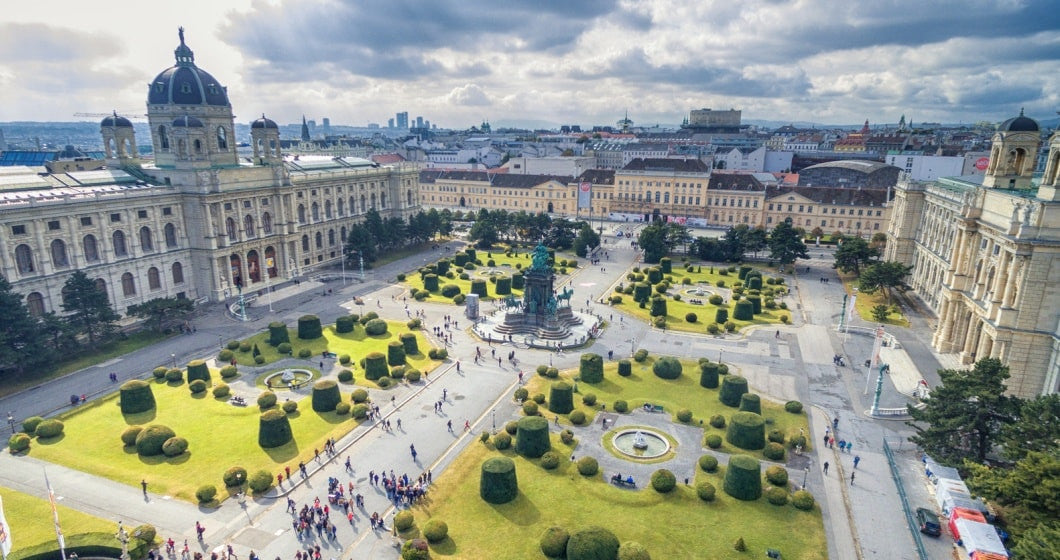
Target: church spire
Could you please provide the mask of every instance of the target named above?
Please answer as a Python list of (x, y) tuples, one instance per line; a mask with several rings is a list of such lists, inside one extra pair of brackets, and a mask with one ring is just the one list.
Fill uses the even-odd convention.
[(302, 118), (301, 133), (301, 141), (311, 141), (309, 130), (305, 116), (303, 114)]

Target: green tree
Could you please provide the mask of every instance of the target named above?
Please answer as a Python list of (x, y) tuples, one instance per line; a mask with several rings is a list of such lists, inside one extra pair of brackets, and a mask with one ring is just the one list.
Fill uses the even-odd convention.
[(638, 237), (638, 243), (644, 254), (644, 262), (651, 264), (658, 263), (661, 258), (667, 254), (666, 235), (665, 229), (661, 224), (657, 222), (642, 229)]
[(499, 241), (499, 233), (493, 222), (487, 219), (479, 219), (474, 222), (469, 232), (469, 240), (476, 242), (477, 248), (487, 249)]
[(1019, 399), (1005, 395), (1005, 380), (1009, 378), (1009, 370), (997, 358), (984, 358), (975, 363), (971, 370), (938, 370), (942, 384), (933, 389), (923, 409), (907, 406), (913, 421), (907, 423), (917, 431), (909, 439), (938, 460), (948, 465), (957, 465), (967, 458), (981, 463), (999, 442), (1002, 428), (1015, 420)]
[(886, 246), (887, 236), (884, 232), (878, 232), (872, 235), (871, 242), (873, 247), (879, 250), (883, 249)]
[(548, 230), (545, 237), (545, 244), (549, 247), (559, 250), (563, 250), (570, 249), (573, 245), (578, 231), (584, 222), (572, 222), (564, 218), (556, 218), (551, 221), (551, 226)]
[(10, 283), (4, 278), (0, 276), (0, 317), (4, 318), (0, 322), (0, 370), (12, 370), (20, 374), (24, 373), (27, 369), (39, 365), (48, 354), (40, 351), (38, 338), (43, 334), (38, 321), (31, 316), (20, 295), (12, 290)]
[(718, 259), (732, 262), (738, 262), (742, 260), (746, 247), (745, 240), (748, 229), (746, 225), (741, 225), (729, 228), (721, 239), (720, 244), (721, 251), (723, 255), (723, 259)]
[(842, 244), (835, 250), (833, 267), (843, 272), (852, 272), (856, 275), (860, 275), (862, 266), (871, 260), (876, 259), (880, 256), (880, 250), (870, 245), (867, 241), (859, 237), (844, 237)]
[(58, 353), (62, 353), (75, 352), (78, 348), (78, 343), (76, 337), (77, 333), (77, 329), (73, 326), (64, 318), (53, 312), (48, 312), (40, 317), (41, 338), (52, 351)]
[(1003, 427), (1002, 432), (1003, 455), (1010, 460), (1019, 460), (1030, 452), (1050, 453), (1060, 456), (1060, 394), (1054, 393), (1022, 401), (1016, 421)]
[(344, 252), (346, 256), (346, 266), (354, 268), (359, 268), (360, 264), (360, 258), (363, 258), (366, 267), (377, 258), (377, 246), (372, 237), (371, 233), (364, 224), (354, 224), (350, 228), (347, 238)]
[(1002, 506), (1006, 523), (1012, 533), (1017, 536), (1039, 525), (1060, 519), (1060, 458), (1053, 454), (1030, 452), (1010, 468), (988, 466), (968, 461), (964, 462), (964, 469), (969, 473), (965, 480), (972, 491)]
[(894, 261), (884, 261), (869, 265), (859, 276), (859, 289), (865, 293), (871, 294), (883, 289), (888, 306), (891, 302), (891, 289), (904, 285), (904, 279), (913, 268)]
[(802, 233), (792, 226), (790, 217), (777, 224), (769, 236), (770, 257), (783, 265), (793, 264), (797, 258), (808, 259), (809, 255), (802, 239)]
[(873, 317), (876, 321), (881, 323), (886, 321), (890, 312), (890, 307), (887, 305), (880, 304), (873, 307), (871, 311)]
[(583, 224), (575, 240), (573, 245), (576, 255), (580, 257), (586, 257), (589, 251), (600, 245), (600, 235), (587, 224)]
[(1055, 522), (1042, 524), (1023, 533), (1016, 542), (1012, 549), (1015, 558), (1032, 558), (1042, 560), (1060, 560), (1060, 523)]
[(157, 331), (161, 332), (163, 328), (163, 324), (166, 317), (180, 317), (185, 315), (194, 309), (194, 302), (185, 298), (155, 298), (146, 302), (129, 306), (127, 311), (129, 315), (152, 320), (156, 322), (155, 327)]
[(761, 226), (753, 228), (749, 228), (745, 225), (741, 224), (739, 227), (747, 228), (746, 233), (743, 239), (743, 252), (750, 251), (756, 259), (757, 254), (768, 247), (768, 234), (765, 228)]
[(88, 337), (90, 344), (94, 344), (98, 340), (107, 338), (116, 328), (115, 324), (119, 317), (108, 300), (106, 292), (100, 289), (93, 280), (89, 279), (85, 273), (79, 270), (70, 276), (65, 283), (62, 291), (63, 297), (62, 307), (72, 324), (76, 325), (79, 333)]

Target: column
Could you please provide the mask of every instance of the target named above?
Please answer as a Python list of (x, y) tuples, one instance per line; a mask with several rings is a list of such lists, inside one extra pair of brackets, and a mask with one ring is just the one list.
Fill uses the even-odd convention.
[(939, 316), (940, 320), (938, 327), (935, 334), (935, 341), (933, 346), (938, 347), (943, 344), (948, 344), (952, 333), (953, 323), (953, 317), (956, 305), (951, 299), (945, 299), (942, 303), (942, 309)]
[(1010, 261), (1008, 275), (1009, 279), (1006, 283), (1004, 294), (1002, 301), (1002, 305), (1009, 308), (1013, 307), (1016, 293), (1018, 289), (1017, 282), (1019, 278), (1019, 272), (1024, 263), (1025, 257), (1016, 257)]
[(1001, 263), (998, 268), (997, 278), (995, 279), (995, 283), (992, 289), (993, 293), (993, 302), (997, 303), (1002, 301), (1009, 275), (1008, 274), (1011, 262), (1011, 254), (1007, 251), (1002, 251), (1001, 259)]
[(950, 270), (958, 274), (962, 274), (965, 258), (965, 253), (964, 246), (967, 235), (965, 230), (962, 228), (958, 228), (957, 237), (953, 257), (951, 263)]

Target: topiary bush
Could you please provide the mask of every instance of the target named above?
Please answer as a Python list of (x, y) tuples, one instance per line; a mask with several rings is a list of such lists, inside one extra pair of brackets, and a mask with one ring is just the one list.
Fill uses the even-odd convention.
[(435, 543), (440, 542), (446, 539), (448, 535), (448, 527), (445, 522), (437, 519), (430, 519), (423, 526), (422, 533), (429, 543)]
[(709, 448), (713, 449), (717, 449), (721, 447), (722, 443), (722, 439), (720, 435), (716, 434), (710, 434), (705, 437), (705, 443)]
[(29, 449), (31, 443), (31, 439), (29, 435), (23, 432), (13, 433), (9, 439), (8, 444), (9, 451), (12, 453), (20, 453)]
[(560, 455), (552, 451), (549, 451), (542, 456), (541, 461), (541, 465), (543, 469), (550, 470), (555, 470), (559, 465), (561, 460)]
[(277, 345), (277, 351), (282, 355), (290, 355), (293, 349), (291, 344), (289, 342), (285, 342)]
[(162, 452), (167, 457), (175, 457), (184, 454), (188, 447), (188, 443), (185, 438), (177, 437), (171, 437), (164, 442), (162, 446)]
[(143, 429), (143, 427), (138, 425), (130, 426), (123, 431), (120, 437), (124, 446), (130, 446), (135, 445), (136, 438)]
[(220, 374), (223, 379), (230, 379), (238, 375), (238, 370), (236, 366), (230, 365), (226, 365), (220, 369)]
[(351, 396), (351, 401), (355, 403), (361, 403), (365, 402), (368, 398), (368, 393), (365, 389), (359, 388), (352, 391)]
[(507, 295), (512, 293), (512, 281), (510, 277), (506, 276), (496, 277), (495, 289), (495, 293), (500, 296), (501, 295)]
[(803, 408), (803, 404), (799, 401), (796, 401), (787, 401), (784, 406), (785, 410), (790, 413), (797, 414), (802, 412)]
[(658, 469), (651, 476), (651, 484), (653, 489), (660, 493), (667, 493), (673, 490), (676, 485), (676, 476), (670, 471), (666, 469)]
[(773, 429), (768, 432), (767, 437), (768, 441), (776, 443), (783, 444), (785, 440), (785, 435), (783, 431), (777, 429)]
[[(507, 503), (515, 499), (518, 494), (518, 485), (515, 464), (509, 457), (492, 457), (481, 464), (480, 497), (488, 503), (497, 504)], [(498, 436), (503, 435), (510, 437), (506, 432), (501, 432)]]
[(64, 427), (64, 423), (57, 419), (45, 419), (36, 426), (34, 433), (35, 436), (40, 439), (46, 439), (56, 437), (62, 434)]
[(168, 439), (176, 436), (175, 432), (167, 426), (158, 424), (147, 425), (137, 436), (135, 443), (138, 454), (142, 456), (152, 456), (162, 454), (162, 446)]
[(655, 297), (651, 299), (650, 316), (655, 317), (665, 317), (667, 314), (667, 302), (665, 298), (661, 297)]
[(406, 356), (413, 356), (420, 353), (415, 333), (403, 333), (398, 337)]
[(771, 484), (775, 486), (787, 486), (789, 479), (788, 471), (783, 467), (774, 465), (767, 468), (765, 472), (765, 479)]
[[(535, 393), (532, 398), (533, 401), (538, 404), (542, 404), (545, 403), (545, 397), (543, 393)], [(550, 378), (555, 376), (549, 375)], [(550, 373), (553, 368), (550, 368)]]
[(785, 454), (785, 450), (782, 444), (774, 442), (769, 442), (763, 450), (763, 454), (767, 459), (775, 461), (780, 461), (784, 459)]
[(609, 530), (596, 526), (590, 526), (571, 534), (566, 547), (566, 560), (614, 560), (617, 556), (620, 544), (616, 536)]
[(368, 321), (365, 325), (365, 333), (371, 336), (379, 336), (387, 333), (388, 326), (385, 320), (376, 318)]
[(350, 411), (351, 417), (357, 420), (361, 420), (367, 417), (368, 409), (368, 405), (363, 403), (352, 405)]
[(718, 387), (719, 381), (719, 369), (717, 364), (712, 362), (702, 362), (700, 365), (700, 378), (699, 383), (701, 387), (714, 389)]
[(612, 407), (615, 411), (620, 413), (624, 413), (628, 411), (628, 405), (627, 401), (623, 400), (618, 400), (613, 403)]
[(537, 403), (531, 400), (523, 403), (521, 408), (524, 414), (529, 417), (532, 416), (537, 416), (539, 413), (539, 407)]
[(196, 498), (200, 504), (206, 504), (213, 501), (217, 494), (217, 489), (215, 485), (203, 485), (198, 488), (195, 494)]
[(595, 458), (588, 456), (584, 456), (576, 461), (576, 466), (579, 473), (584, 476), (593, 476), (598, 473), (599, 467), (597, 460)]
[(587, 406), (594, 406), (597, 401), (597, 396), (593, 393), (585, 393), (582, 397), (582, 402)]
[(168, 369), (165, 377), (166, 381), (172, 384), (180, 384), (183, 380), (183, 371), (176, 368)]
[(402, 510), (394, 515), (393, 522), (393, 526), (397, 531), (402, 532), (412, 528), (414, 524), (414, 516), (411, 510)]
[(788, 443), (791, 449), (795, 449), (799, 448), (806, 449), (807, 447), (807, 439), (803, 434), (792, 436)]
[[(150, 384), (141, 380), (129, 380), (122, 384), (119, 391), (119, 404), (122, 414), (133, 414), (143, 412), (156, 408), (156, 402)], [(28, 430), (25, 431), (33, 433)]]
[[(234, 357), (234, 354), (231, 350), (223, 349), (218, 353), (218, 361), (225, 363), (229, 363)], [(163, 377), (165, 372), (165, 368), (155, 368), (154, 373), (156, 378)], [(160, 377), (156, 372), (158, 371), (161, 370), (162, 374)]]
[(686, 313), (685, 317), (685, 321), (689, 323), (696, 323), (698, 319), (698, 317), (696, 313), (688, 312), (690, 313)]
[(307, 359), (311, 357), (312, 355), (312, 351), (308, 348), (301, 348), (298, 353), (299, 358)]
[(681, 376), (683, 367), (678, 359), (668, 356), (657, 358), (652, 366), (653, 373), (658, 377), (665, 379), (676, 379)]
[(584, 424), (587, 420), (586, 415), (583, 411), (579, 410), (575, 410), (569, 414), (569, 418), (572, 424), (579, 426)]
[(288, 330), (285, 323), (279, 322), (272, 322), (268, 325), (269, 335), (268, 343), (274, 347), (285, 342), (290, 342)]
[(815, 501), (811, 493), (804, 490), (799, 490), (794, 493), (791, 499), (793, 505), (796, 509), (807, 511), (813, 509)]
[(762, 449), (765, 445), (765, 420), (760, 414), (740, 411), (733, 414), (726, 433), (726, 441), (739, 448), (751, 450)]
[(346, 383), (350, 383), (354, 381), (354, 375), (352, 371), (348, 369), (342, 369), (337, 375), (337, 379), (341, 382)]
[(604, 378), (603, 359), (600, 355), (593, 353), (586, 353), (581, 355), (579, 367), (579, 376), (582, 382), (594, 384), (602, 382)]
[[(551, 449), (548, 428), (548, 421), (540, 416), (528, 416), (518, 420), (516, 439), (516, 451), (527, 458), (538, 458)], [(534, 404), (529, 402), (524, 404), (524, 413), (526, 404)]]
[(679, 409), (676, 415), (677, 420), (683, 423), (688, 423), (692, 421), (693, 416), (692, 412), (688, 409)]
[(235, 466), (226, 470), (222, 477), (223, 482), (227, 488), (232, 488), (241, 487), (248, 479), (246, 468)]
[(336, 320), (335, 325), (335, 332), (340, 334), (353, 332), (356, 324), (356, 320), (352, 316), (347, 315), (343, 316), (339, 316)]
[(741, 401), (742, 395), (748, 392), (748, 385), (747, 381), (744, 377), (736, 375), (727, 375), (722, 382), (719, 394), (719, 400), (724, 404), (731, 407), (738, 407)]
[(503, 450), (508, 449), (511, 445), (512, 441), (512, 437), (506, 432), (502, 431), (493, 436), (493, 441), (494, 447), (498, 450)]
[(298, 319), (297, 338), (304, 340), (312, 340), (322, 337), (322, 326), (319, 317), (312, 315), (304, 315)]
[(718, 466), (718, 461), (716, 457), (710, 454), (706, 454), (701, 456), (698, 460), (698, 464), (701, 469), (705, 472), (711, 473), (716, 471)]
[(646, 550), (643, 545), (634, 541), (628, 541), (621, 544), (617, 556), (617, 560), (651, 560), (650, 554)]
[(647, 359), (649, 352), (645, 349), (638, 349), (634, 354), (634, 361), (639, 363), (643, 363)]
[(710, 482), (702, 481), (696, 484), (696, 492), (698, 497), (705, 502), (710, 502), (714, 500), (716, 495), (716, 489)]
[(712, 427), (720, 429), (724, 428), (726, 425), (726, 420), (724, 416), (720, 414), (716, 414), (710, 417), (709, 423)]
[(753, 320), (754, 313), (753, 310), (754, 308), (752, 303), (747, 300), (741, 300), (736, 302), (733, 313), (733, 318), (737, 320), (748, 321)]
[(558, 381), (551, 385), (548, 401), (548, 411), (558, 414), (568, 414), (574, 409), (573, 398), (573, 389), (570, 383), (563, 381)]
[(207, 364), (202, 360), (193, 360), (187, 364), (187, 379), (189, 383), (195, 380), (202, 380), (206, 382), (210, 382), (210, 373)]
[(480, 279), (476, 279), (471, 281), (469, 293), (476, 294), (480, 296), (480, 298), (484, 298), (488, 296), (487, 289), (487, 284), (485, 280)]
[(264, 411), (275, 406), (277, 401), (277, 395), (271, 391), (264, 391), (257, 397), (256, 402), (260, 409)]
[(759, 395), (750, 393), (741, 394), (739, 409), (742, 411), (753, 412), (757, 414), (761, 414), (761, 401)]
[(406, 362), (406, 355), (404, 345), (398, 341), (391, 341), (387, 347), (387, 365), (394, 366), (404, 365)]
[(631, 375), (632, 371), (631, 362), (627, 359), (620, 359), (618, 362), (618, 373), (620, 376), (627, 377)]
[(221, 383), (212, 388), (212, 395), (216, 398), (221, 398), (228, 397), (230, 393), (230, 388), (227, 384)]
[(226, 348), (230, 350), (234, 351), (240, 348), (241, 344), (241, 342), (237, 340), (233, 340), (226, 343)]
[(573, 432), (569, 429), (563, 429), (560, 433), (560, 438), (563, 443), (569, 445), (574, 442), (574, 436)]
[(291, 414), (297, 411), (298, 407), (297, 401), (287, 400), (282, 403), (280, 408), (287, 414)]
[(370, 352), (363, 359), (364, 363), (363, 365), (365, 372), (365, 378), (374, 381), (386, 377), (389, 372), (387, 365), (387, 360), (386, 356), (379, 352)]
[(747, 501), (759, 499), (762, 493), (762, 487), (759, 460), (747, 455), (738, 454), (730, 457), (729, 463), (725, 473), (723, 489), (729, 495), (737, 499)]
[(280, 409), (273, 409), (265, 412), (259, 417), (259, 424), (258, 445), (267, 449), (282, 446), (293, 440), (293, 436), (290, 424), (286, 413)]
[(317, 412), (326, 412), (333, 411), (338, 403), (341, 402), (341, 395), (337, 384), (334, 380), (326, 379), (315, 382), (312, 393), (312, 409)]
[(643, 282), (639, 282), (634, 285), (633, 300), (636, 302), (640, 303), (648, 301), (651, 293), (651, 286), (647, 283)]
[(188, 384), (189, 389), (192, 394), (200, 394), (205, 393), (208, 387), (206, 382), (200, 379), (197, 379)]
[(423, 276), (423, 284), (425, 290), (431, 292), (435, 292), (439, 290), (439, 279), (437, 274), (430, 273)]
[(540, 539), (540, 547), (542, 552), (546, 557), (553, 558), (562, 558), (566, 556), (566, 550), (570, 535), (563, 527), (554, 526), (545, 530)]
[[(341, 402), (336, 405), (335, 412), (337, 415), (344, 416), (350, 413), (351, 409), (351, 405), (349, 403)], [(286, 407), (287, 403), (284, 403), (284, 408), (286, 413)], [(293, 404), (293, 401), (288, 401)]]

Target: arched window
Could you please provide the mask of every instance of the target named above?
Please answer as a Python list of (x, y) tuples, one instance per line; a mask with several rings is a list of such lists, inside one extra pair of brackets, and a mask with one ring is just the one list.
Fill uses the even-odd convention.
[(41, 316), (45, 313), (43, 297), (39, 292), (31, 292), (26, 299), (26, 304), (30, 315), (37, 317)]
[(100, 261), (97, 241), (94, 235), (88, 234), (83, 239), (83, 252), (87, 262), (96, 262)]
[(153, 251), (153, 247), (152, 236), (150, 228), (145, 226), (141, 228), (139, 233), (141, 249), (145, 252), (149, 251)]
[(182, 284), (184, 281), (183, 268), (181, 262), (175, 262), (171, 268), (172, 280), (174, 284)]
[(200, 140), (199, 139), (195, 139), (193, 143), (193, 147), (196, 154), (201, 154), (202, 152), (202, 144)]
[(275, 250), (271, 245), (265, 248), (265, 261), (268, 278), (276, 278), (278, 275), (278, 271)]
[(370, 207), (368, 208), (375, 209), (376, 207), (376, 195), (374, 192), (370, 194)]
[(217, 127), (217, 142), (219, 150), (227, 150), (228, 148), (227, 135), (226, 130), (222, 127)]
[(299, 203), (297, 211), (298, 218), (299, 224), (306, 224), (306, 213), (305, 206)]
[(323, 246), (323, 236), (321, 232), (317, 232), (315, 235), (315, 247), (320, 250)]
[(186, 148), (186, 144), (184, 139), (178, 139), (177, 144), (177, 149), (178, 157), (184, 158), (187, 153)]
[(135, 295), (136, 291), (134, 278), (132, 274), (126, 271), (121, 277), (121, 279), (123, 294), (126, 297), (130, 297)]
[(21, 244), (16, 247), (15, 253), (17, 269), (19, 273), (24, 274), (33, 273), (35, 270), (35, 266), (33, 260), (33, 256), (31, 248), (26, 244)]
[(380, 208), (385, 209), (386, 207), (386, 193), (381, 193), (380, 196)]
[(61, 240), (57, 239), (52, 241), (51, 246), (51, 257), (53, 266), (60, 268), (64, 268), (69, 266), (69, 263), (65, 243)]
[(263, 233), (267, 235), (272, 233), (272, 223), (271, 216), (269, 212), (265, 212), (262, 216), (262, 227)]
[(356, 214), (357, 212), (356, 208), (355, 199), (353, 196), (350, 196), (348, 200), (349, 212), (352, 215)]
[(365, 195), (362, 194), (360, 197), (360, 213), (362, 213), (366, 212), (368, 208), (366, 205), (366, 199)]
[(234, 242), (236, 239), (236, 233), (237, 233), (235, 220), (230, 217), (226, 219), (226, 225), (227, 235), (230, 242)]
[(325, 202), (325, 218), (327, 219), (331, 219), (332, 217), (332, 204), (330, 200), (329, 200)]
[(164, 235), (167, 248), (175, 248), (178, 246), (176, 233), (175, 226), (171, 223), (167, 223), (164, 227)]
[(162, 125), (158, 127), (158, 131), (159, 145), (161, 150), (168, 151), (170, 148), (170, 144), (166, 127)]
[(244, 219), (244, 229), (246, 237), (249, 238), (254, 237), (254, 221), (252, 215), (246, 215)]
[(342, 216), (344, 215), (344, 200), (340, 198), (339, 198), (337, 202), (337, 215), (341, 217)]
[(334, 246), (336, 241), (335, 233), (335, 229), (329, 229), (328, 234), (328, 242), (329, 246)]
[(115, 257), (123, 257), (128, 255), (126, 240), (123, 231), (119, 230), (112, 233), (112, 242)]
[(159, 271), (156, 267), (150, 267), (148, 270), (149, 289), (153, 291), (161, 289), (161, 283)]
[(320, 220), (319, 206), (317, 202), (313, 202), (311, 205), (311, 213), (313, 222), (316, 222)]
[(310, 243), (308, 235), (303, 235), (302, 238), (302, 250), (307, 253), (310, 249)]
[(407, 192), (407, 206), (412, 206), (413, 204), (413, 194), (411, 190)]

